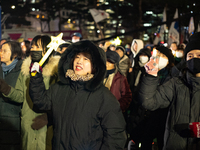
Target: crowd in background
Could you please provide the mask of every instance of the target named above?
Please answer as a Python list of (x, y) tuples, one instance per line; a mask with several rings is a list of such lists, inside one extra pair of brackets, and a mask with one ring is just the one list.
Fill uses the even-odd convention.
[[(0, 39), (0, 55), (1, 59), (0, 78), (0, 149), (5, 150), (84, 150), (95, 150), (99, 149), (104, 150), (153, 150), (178, 150), (192, 150), (200, 149), (200, 115), (200, 74), (200, 33), (198, 32), (190, 36), (188, 43), (181, 43), (177, 45), (176, 41), (167, 47), (159, 43), (158, 45), (145, 45), (141, 39), (133, 39), (132, 43), (126, 43), (124, 46), (120, 45), (114, 45), (109, 42), (104, 42), (96, 44), (88, 40), (82, 38), (81, 33), (74, 33), (71, 40), (66, 41), (58, 47), (57, 51), (53, 52), (41, 67), (38, 63), (48, 50), (47, 45), (52, 41), (49, 35), (38, 35), (34, 37), (32, 41), (25, 40), (22, 42), (13, 41), (5, 39)], [(32, 75), (33, 71), (36, 75)]]

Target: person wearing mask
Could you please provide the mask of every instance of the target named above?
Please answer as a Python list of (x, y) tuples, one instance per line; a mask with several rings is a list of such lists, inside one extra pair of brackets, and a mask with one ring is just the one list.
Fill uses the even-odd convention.
[(131, 54), (131, 44), (129, 43), (128, 42), (125, 46), (126, 54), (129, 58), (130, 60), (130, 57), (129, 57)]
[(181, 61), (184, 57), (183, 58), (184, 54), (184, 49), (183, 45), (179, 45), (175, 53), (175, 65), (176, 65), (181, 62)]
[[(51, 144), (50, 139), (46, 140), (46, 134), (49, 134), (50, 130), (50, 128), (48, 133), (47, 130), (47, 125), (48, 121), (47, 118), (47, 114), (40, 113), (34, 106), (33, 108), (33, 104), (29, 95), (29, 91), (30, 72), (29, 74), (30, 68), (34, 62), (39, 62), (48, 49), (46, 47), (52, 39), (47, 35), (38, 35), (33, 38), (33, 39), (31, 43), (31, 55), (24, 60), (22, 65), (21, 67), (21, 71), (17, 80), (15, 87), (5, 84), (5, 90), (6, 88), (9, 92), (3, 94), (12, 101), (18, 103), (23, 103), (23, 105), (21, 111), (21, 128), (22, 146), (22, 150), (40, 150), (51, 149), (50, 142)], [(50, 85), (56, 81), (57, 79), (57, 68), (60, 57), (61, 56), (55, 56), (49, 58), (40, 69), (44, 70), (43, 71), (42, 76), (43, 74), (45, 84), (45, 88), (48, 89)], [(46, 141), (48, 142), (46, 145)], [(50, 138), (48, 135), (47, 137)]]
[(144, 48), (144, 44), (142, 40), (138, 39), (134, 39), (132, 42), (131, 46), (132, 58), (130, 59), (131, 61), (131, 67), (134, 67), (135, 63), (135, 59), (134, 59), (141, 49)]
[(82, 37), (81, 33), (77, 32), (76, 32), (71, 35), (72, 39), (72, 43), (74, 43), (79, 41), (83, 38)]
[(126, 53), (126, 49), (125, 51), (124, 47), (120, 46), (117, 46), (115, 51), (119, 54), (120, 58), (119, 64), (119, 68), (123, 74), (123, 75), (127, 77), (128, 71), (130, 67), (130, 60), (127, 56)]
[(22, 104), (20, 103), (11, 102), (10, 100), (2, 95), (2, 93), (8, 93), (7, 89), (3, 86), (4, 81), (5, 82), (14, 87), (15, 87), (16, 82), (20, 72), (22, 63), (21, 57), (22, 55), (22, 51), (19, 43), (14, 41), (8, 41), (2, 44), (1, 58), (0, 77), (0, 85), (1, 83), (0, 94), (0, 134), (2, 138), (2, 140), (0, 140), (0, 149), (5, 150), (19, 150), (21, 149), (20, 145), (21, 145), (21, 132), (20, 120), (21, 122), (20, 116), (21, 108)]
[(200, 95), (200, 67), (199, 69), (200, 61), (200, 44), (199, 40), (200, 38), (199, 35), (197, 39), (189, 41), (185, 49), (184, 54), (184, 58), (186, 61), (186, 67), (182, 71), (179, 77), (174, 77), (169, 80), (165, 83), (158, 87), (158, 79), (157, 75), (158, 71), (158, 65), (160, 61), (157, 56), (154, 60), (151, 58), (149, 62), (145, 66), (147, 74), (142, 78), (139, 90), (139, 99), (143, 107), (149, 110), (155, 110), (161, 108), (165, 108), (169, 107), (169, 110), (165, 128), (164, 145), (163, 150), (178, 150), (186, 150), (199, 149), (199, 125), (200, 119), (199, 115), (200, 109), (200, 103), (199, 99)]
[[(60, 81), (53, 85), (46, 91), (42, 75), (42, 71), (38, 72), (35, 76), (31, 76), (29, 93), (34, 104), (40, 111), (46, 112), (52, 109), (53, 122), (54, 130), (53, 145), (52, 149), (57, 150), (81, 149), (104, 150), (110, 149), (113, 150), (122, 150), (124, 147), (126, 139), (125, 130), (125, 122), (118, 101), (108, 89), (102, 84), (106, 71), (106, 57), (104, 51), (89, 40), (84, 40), (71, 44), (63, 54), (59, 62), (58, 72)], [(38, 64), (34, 64), (36, 68), (40, 68)]]
[(132, 99), (132, 95), (128, 82), (126, 78), (121, 72), (118, 68), (118, 64), (120, 59), (119, 54), (114, 51), (107, 51), (106, 54), (107, 59), (106, 64), (107, 73), (105, 78), (104, 81), (105, 88), (106, 86), (117, 99), (119, 102), (121, 107), (123, 114), (129, 106)]
[[(134, 148), (136, 149), (139, 148), (139, 143), (141, 142), (140, 138), (141, 134), (140, 135), (141, 130), (138, 122), (134, 123), (134, 121), (138, 121), (139, 120), (137, 119), (142, 117), (138, 115), (141, 115), (139, 111), (142, 110), (142, 112), (144, 112), (143, 110), (138, 103), (136, 96), (140, 79), (143, 73), (145, 73), (145, 69), (144, 66), (149, 60), (151, 56), (151, 52), (149, 49), (145, 48), (144, 48), (140, 50), (135, 59), (135, 67), (134, 65), (133, 70), (130, 74), (130, 76), (128, 82), (130, 86), (130, 88), (132, 92), (132, 100), (130, 105), (125, 114), (125, 116), (127, 123), (127, 133), (130, 135), (128, 140), (129, 146), (128, 144), (128, 150), (131, 150)], [(132, 147), (132, 149), (130, 147), (130, 145), (133, 145), (132, 141), (130, 140), (134, 140), (135, 144)]]

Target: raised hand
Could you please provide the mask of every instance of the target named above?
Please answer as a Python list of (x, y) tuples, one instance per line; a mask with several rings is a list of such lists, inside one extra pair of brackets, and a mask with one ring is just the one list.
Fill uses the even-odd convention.
[(158, 70), (159, 57), (157, 56), (155, 57), (151, 57), (149, 61), (149, 62), (146, 63), (145, 66), (144, 66), (147, 73), (154, 76), (157, 76)]

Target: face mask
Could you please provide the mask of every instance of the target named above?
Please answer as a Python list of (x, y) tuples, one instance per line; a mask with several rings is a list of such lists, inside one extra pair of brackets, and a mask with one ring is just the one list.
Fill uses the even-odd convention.
[(178, 51), (176, 53), (176, 57), (178, 58), (182, 58), (183, 57), (183, 53)]
[(42, 51), (31, 51), (31, 56), (32, 62), (39, 62), (42, 58)]
[(194, 58), (187, 61), (187, 66), (190, 71), (194, 74), (200, 73), (200, 66), (199, 68), (200, 64), (200, 59), (198, 58)]
[(160, 57), (159, 60), (158, 67), (160, 70), (166, 67), (168, 63), (168, 59), (166, 59), (162, 57)]
[(74, 43), (80, 41), (79, 39), (72, 39), (72, 43)]
[(130, 52), (132, 50), (130, 48), (126, 48), (126, 52)]
[(147, 56), (140, 56), (139, 59), (139, 61), (143, 64), (147, 63), (149, 59)]

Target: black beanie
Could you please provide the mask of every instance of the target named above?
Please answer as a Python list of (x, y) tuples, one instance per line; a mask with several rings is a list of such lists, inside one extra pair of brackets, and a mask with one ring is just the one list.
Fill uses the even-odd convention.
[(188, 51), (189, 52), (192, 50), (200, 50), (200, 32), (196, 32), (198, 33), (194, 33), (194, 34), (190, 36), (189, 41), (186, 46), (184, 53), (185, 57), (185, 61), (186, 59)]
[(167, 58), (168, 56), (169, 64), (170, 64), (174, 63), (175, 59), (174, 61), (174, 57), (171, 50), (166, 47), (162, 46), (157, 47), (156, 49), (165, 55), (166, 55)]
[(120, 57), (118, 53), (114, 51), (108, 50), (106, 53), (107, 60), (111, 61), (113, 63), (119, 63), (120, 59)]

